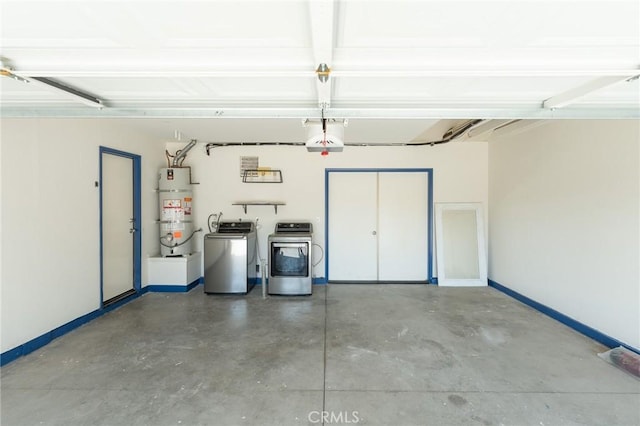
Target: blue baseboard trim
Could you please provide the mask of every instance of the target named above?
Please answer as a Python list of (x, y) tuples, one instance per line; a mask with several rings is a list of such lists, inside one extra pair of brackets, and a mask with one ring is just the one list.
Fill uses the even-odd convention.
[(488, 279), (488, 285), (505, 294), (560, 322), (580, 333), (610, 348), (622, 346), (636, 353), (640, 354), (640, 350), (605, 334), (574, 319), (554, 309), (542, 304), (519, 293), (490, 279)]
[(136, 299), (146, 293), (149, 290), (145, 287), (138, 292), (114, 303), (97, 310), (93, 311), (62, 325), (15, 348), (0, 354), (0, 366), (3, 366), (48, 344), (55, 339), (62, 336), (79, 327), (131, 301)]
[(201, 283), (201, 278), (199, 278), (187, 285), (156, 285), (152, 284), (145, 287), (149, 292), (168, 292), (173, 293), (188, 292), (197, 286)]

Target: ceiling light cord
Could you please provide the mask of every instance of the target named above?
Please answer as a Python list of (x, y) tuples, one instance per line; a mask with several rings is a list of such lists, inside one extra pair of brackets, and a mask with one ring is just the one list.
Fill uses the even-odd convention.
[(328, 144), (327, 135), (327, 129), (326, 120), (324, 116), (325, 105), (324, 107), (324, 104), (321, 110), (321, 114), (322, 130), (323, 136), (321, 144), (322, 144), (323, 148), (321, 152), (321, 156), (327, 156), (329, 153), (327, 149), (327, 142)]
[(323, 145), (326, 145), (327, 141), (327, 135), (326, 137), (327, 132), (326, 125), (326, 120), (324, 116), (324, 106), (321, 110), (321, 118), (323, 137), (323, 142), (322, 140)]

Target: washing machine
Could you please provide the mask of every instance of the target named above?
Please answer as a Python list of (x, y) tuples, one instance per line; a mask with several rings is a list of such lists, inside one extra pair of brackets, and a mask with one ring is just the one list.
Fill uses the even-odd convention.
[(247, 294), (253, 287), (257, 281), (257, 236), (255, 224), (249, 221), (226, 221), (219, 224), (216, 232), (204, 235), (204, 292), (210, 294)]

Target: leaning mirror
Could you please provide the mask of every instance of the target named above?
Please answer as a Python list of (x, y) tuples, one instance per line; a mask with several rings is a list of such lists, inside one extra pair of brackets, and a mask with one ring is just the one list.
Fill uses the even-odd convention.
[(487, 272), (484, 233), (484, 223), (481, 203), (436, 203), (436, 246), (438, 286), (487, 286)]

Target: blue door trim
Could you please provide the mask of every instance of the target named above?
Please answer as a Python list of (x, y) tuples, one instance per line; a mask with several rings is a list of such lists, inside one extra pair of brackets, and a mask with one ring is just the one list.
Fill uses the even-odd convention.
[(359, 173), (364, 172), (381, 173), (392, 172), (415, 173), (426, 173), (428, 178), (427, 195), (427, 199), (428, 209), (427, 216), (428, 223), (427, 227), (428, 251), (428, 275), (427, 279), (429, 283), (434, 282), (432, 261), (433, 257), (433, 177), (434, 175), (433, 168), (326, 168), (325, 171), (325, 278), (329, 280), (329, 213), (329, 177), (330, 173)]
[(141, 241), (142, 237), (141, 218), (141, 156), (123, 151), (102, 146), (99, 146), (99, 178), (100, 194), (99, 198), (100, 230), (100, 307), (104, 308), (103, 297), (103, 194), (102, 190), (103, 184), (103, 154), (112, 155), (127, 158), (132, 160), (133, 170), (133, 208), (134, 220), (133, 225), (136, 230), (133, 237), (133, 282), (135, 293), (141, 293), (141, 281), (142, 274), (141, 267)]

